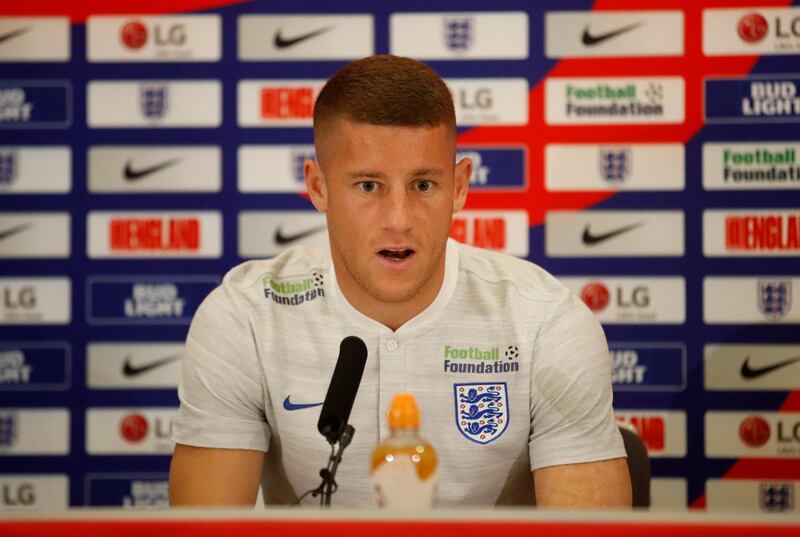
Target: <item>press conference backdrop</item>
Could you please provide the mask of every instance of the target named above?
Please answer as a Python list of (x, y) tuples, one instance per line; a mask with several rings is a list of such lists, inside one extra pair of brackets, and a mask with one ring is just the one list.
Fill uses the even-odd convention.
[(313, 155), (311, 120), (314, 99), (325, 79), (348, 60), (380, 52), (422, 58), (443, 76), (456, 101), (460, 154), (476, 163), (467, 208), (455, 217), (451, 234), (457, 240), (532, 260), (558, 276), (596, 313), (610, 340), (617, 418), (636, 426), (652, 457), (654, 509), (698, 509), (774, 512), (796, 511), (800, 474), (800, 281), (800, 95), (800, 9), (789, 2), (762, 2), (725, 9), (724, 2), (548, 1), (497, 0), (477, 7), (449, 0), (314, 2), (175, 0), (168, 2), (3, 2), (0, 11), (0, 509), (61, 509), (72, 506), (164, 507), (183, 342), (193, 312), (229, 268), (247, 259), (273, 256), (292, 244), (326, 244), (324, 222), (303, 195), (302, 161)]

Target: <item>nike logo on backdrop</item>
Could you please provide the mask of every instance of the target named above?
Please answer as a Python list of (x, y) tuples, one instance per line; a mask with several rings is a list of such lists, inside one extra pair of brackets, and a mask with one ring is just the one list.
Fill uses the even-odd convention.
[(773, 371), (787, 366), (796, 362), (800, 361), (800, 356), (794, 357), (765, 367), (757, 368), (752, 368), (749, 364), (749, 355), (742, 364), (740, 372), (743, 378), (748, 379), (754, 379), (760, 377)]
[(292, 411), (305, 409), (323, 405), (322, 401), (319, 403), (313, 403), (297, 404), (290, 402), (290, 395), (288, 395), (283, 402), (283, 408), (288, 411)]
[(28, 32), (33, 28), (30, 27), (27, 27), (9, 32), (0, 36), (0, 43), (14, 38), (20, 35), (24, 34)]
[(32, 227), (33, 223), (29, 222), (1, 231), (0, 232), (0, 240), (3, 240), (9, 238), (14, 235), (18, 234), (26, 230), (31, 227)]
[(124, 172), (124, 179), (131, 181), (141, 179), (147, 176), (172, 166), (180, 162), (181, 158), (174, 158), (149, 167), (138, 169), (135, 170), (130, 160), (126, 161)]
[(589, 224), (584, 229), (582, 237), (583, 243), (587, 245), (594, 245), (602, 242), (642, 226), (644, 222), (639, 222), (601, 234), (596, 235), (591, 233)]
[(174, 354), (140, 365), (133, 366), (130, 356), (126, 356), (123, 367), (123, 375), (127, 377), (137, 376), (175, 361), (180, 359), (182, 355), (180, 354)]
[(287, 48), (327, 32), (334, 28), (331, 26), (327, 26), (311, 32), (289, 38), (283, 37), (281, 28), (276, 33), (274, 39), (274, 45), (278, 48)]
[(625, 26), (606, 33), (591, 35), (588, 24), (585, 28), (582, 35), (582, 43), (587, 46), (593, 46), (620, 35), (635, 29), (644, 24), (640, 22)]
[(275, 230), (274, 240), (277, 245), (285, 245), (297, 241), (326, 229), (326, 225), (323, 225), (312, 228), (296, 233), (289, 235), (284, 234), (280, 226)]

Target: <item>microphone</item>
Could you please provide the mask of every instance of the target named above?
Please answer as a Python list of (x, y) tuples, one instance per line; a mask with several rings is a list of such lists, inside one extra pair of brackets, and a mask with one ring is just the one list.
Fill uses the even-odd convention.
[(332, 444), (336, 443), (341, 437), (349, 418), (365, 367), (368, 352), (365, 343), (359, 338), (355, 336), (348, 336), (342, 340), (338, 358), (320, 415), (318, 423), (318, 431)]

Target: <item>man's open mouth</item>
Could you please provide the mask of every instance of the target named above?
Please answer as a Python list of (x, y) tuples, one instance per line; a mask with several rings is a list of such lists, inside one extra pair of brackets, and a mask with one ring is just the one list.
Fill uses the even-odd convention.
[(383, 249), (378, 252), (382, 257), (392, 260), (403, 260), (414, 254), (414, 250), (410, 249)]

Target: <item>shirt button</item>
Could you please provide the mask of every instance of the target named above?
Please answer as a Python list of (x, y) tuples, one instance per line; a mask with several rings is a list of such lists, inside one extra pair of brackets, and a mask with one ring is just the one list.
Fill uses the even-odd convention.
[(387, 342), (387, 346), (390, 351), (394, 351), (397, 350), (398, 346), (399, 346), (396, 340), (390, 340)]

